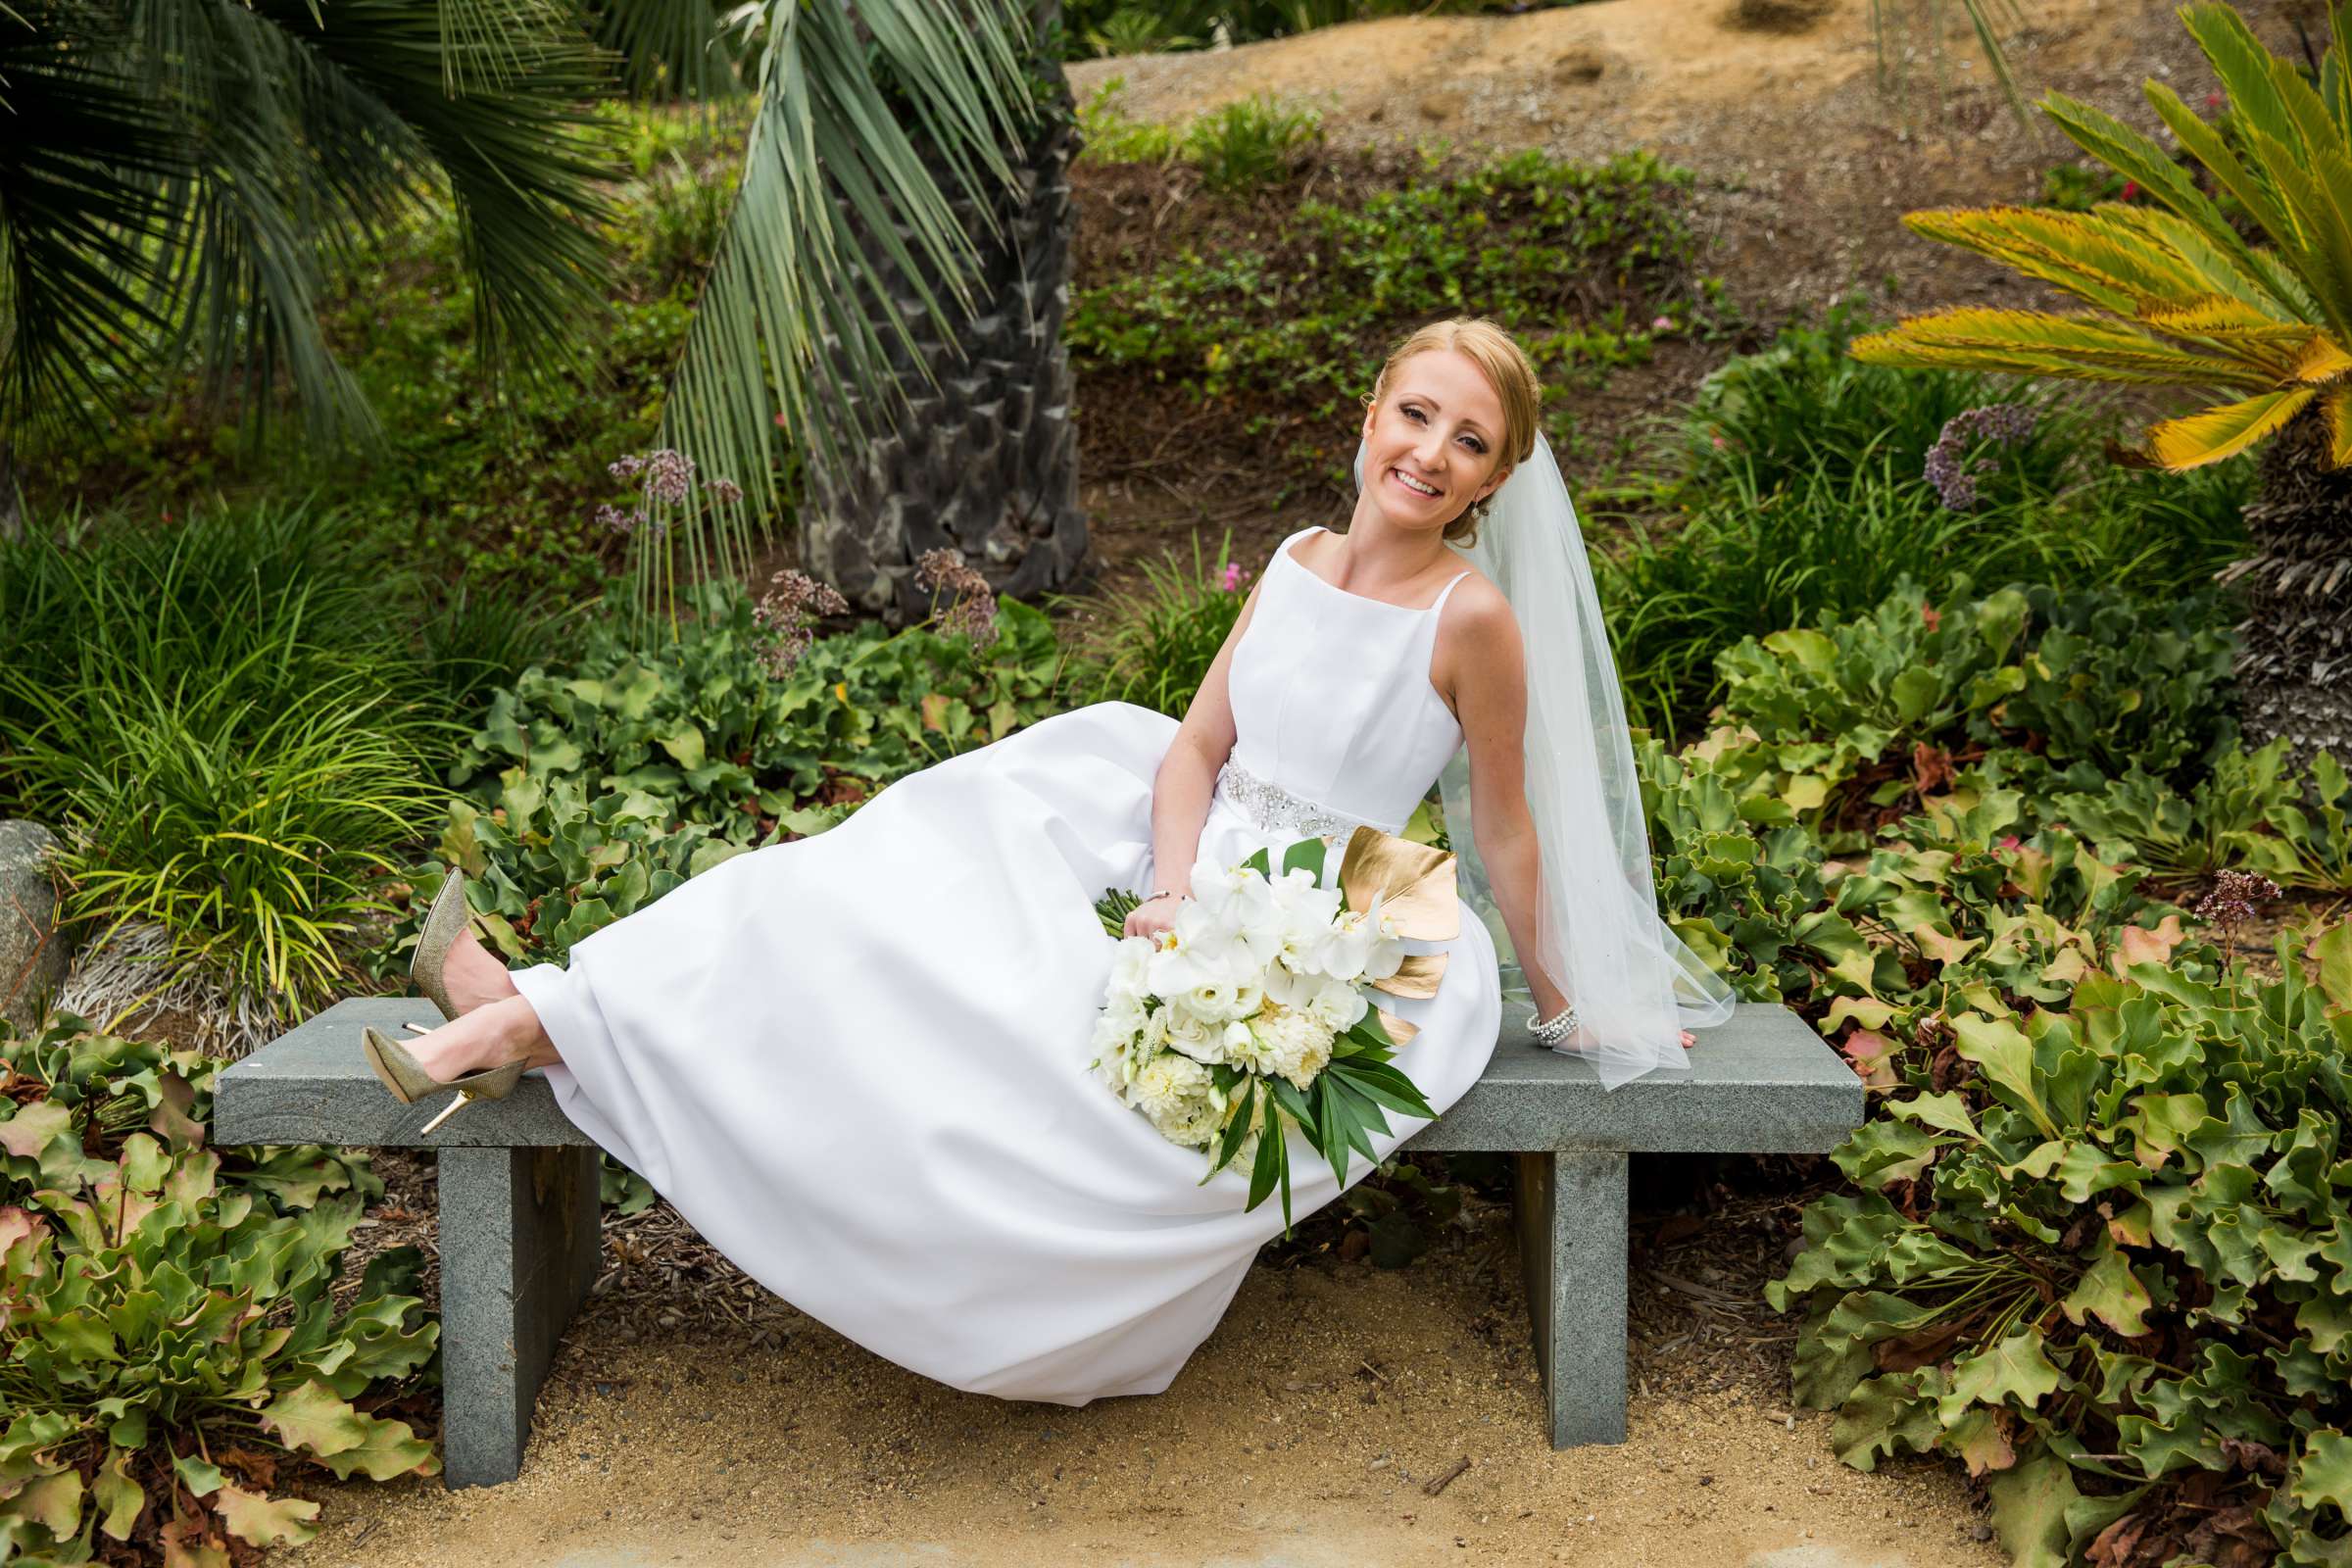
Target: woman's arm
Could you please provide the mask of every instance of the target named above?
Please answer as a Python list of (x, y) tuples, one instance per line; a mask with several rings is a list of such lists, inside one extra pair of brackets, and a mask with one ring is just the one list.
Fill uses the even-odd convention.
[(1189, 708), (1154, 778), (1152, 807), (1153, 889), (1187, 894), (1217, 775), (1233, 749), (1237, 732), (1229, 696), (1228, 672), (1232, 655), (1251, 619), (1263, 575), (1261, 571)]
[(1443, 628), (1453, 639), (1448, 663), (1457, 673), (1452, 683), (1457, 714), (1467, 744), (1474, 839), (1512, 945), (1520, 959), (1540, 1016), (1550, 1017), (1572, 1001), (1532, 959), (1537, 953), (1536, 899), (1541, 877), (1541, 851), (1525, 795), (1525, 737), (1527, 687), (1523, 639), (1506, 598), (1482, 581), (1474, 591), (1455, 595)]

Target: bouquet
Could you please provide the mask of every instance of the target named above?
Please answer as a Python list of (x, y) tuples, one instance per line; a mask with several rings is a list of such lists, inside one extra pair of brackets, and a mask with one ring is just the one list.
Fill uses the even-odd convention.
[(1298, 1126), (1345, 1185), (1350, 1149), (1377, 1162), (1370, 1133), (1389, 1131), (1386, 1111), (1432, 1119), (1437, 1113), (1393, 1058), (1418, 1028), (1376, 1004), (1372, 990), (1405, 998), (1434, 996), (1448, 955), (1405, 955), (1402, 939), (1451, 939), (1460, 929), (1453, 855), (1365, 826), (1353, 830), (1335, 877), (1327, 877), (1328, 839), (1300, 839), (1285, 852), (1280, 875), (1269, 875), (1266, 849), (1222, 871), (1204, 863), (1195, 869), (1192, 900), (1158, 938), (1121, 935), (1135, 897), (1113, 889), (1094, 906), (1119, 945), (1094, 1038), (1099, 1054), (1086, 1065), (1172, 1143), (1207, 1152), (1204, 1183), (1239, 1157), (1250, 1166), (1247, 1211), (1280, 1188), (1287, 1238), (1293, 1216), (1287, 1127)]

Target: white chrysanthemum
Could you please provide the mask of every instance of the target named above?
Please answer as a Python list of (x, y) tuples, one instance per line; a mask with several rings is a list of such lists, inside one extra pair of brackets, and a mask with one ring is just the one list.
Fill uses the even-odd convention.
[(1329, 1059), (1332, 1031), (1309, 1014), (1285, 1007), (1267, 1009), (1250, 1021), (1248, 1042), (1229, 1045), (1229, 1057), (1254, 1072), (1282, 1076), (1302, 1090), (1310, 1085), (1313, 1077)]
[(1182, 1054), (1163, 1053), (1143, 1065), (1129, 1091), (1129, 1102), (1144, 1113), (1164, 1136), (1177, 1143), (1195, 1147), (1204, 1146), (1220, 1120), (1222, 1107), (1215, 1095), (1213, 1082), (1206, 1068)]

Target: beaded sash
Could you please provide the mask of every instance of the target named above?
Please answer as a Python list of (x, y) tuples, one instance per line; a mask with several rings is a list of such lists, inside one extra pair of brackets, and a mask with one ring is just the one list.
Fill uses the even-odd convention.
[(1261, 832), (1290, 832), (1305, 835), (1347, 835), (1357, 825), (1380, 825), (1362, 818), (1347, 815), (1294, 795), (1227, 760), (1217, 775), (1216, 788), (1237, 805)]

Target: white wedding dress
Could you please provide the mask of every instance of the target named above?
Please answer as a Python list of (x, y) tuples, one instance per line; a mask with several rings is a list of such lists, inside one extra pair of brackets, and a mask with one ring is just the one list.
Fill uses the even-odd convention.
[[(1091, 905), (1108, 888), (1151, 889), (1152, 785), (1177, 721), (1141, 706), (1106, 702), (1063, 712), (894, 783), (829, 832), (738, 856), (574, 946), (567, 969), (544, 963), (514, 974), (564, 1060), (545, 1070), (564, 1111), (601, 1147), (645, 1177), (711, 1244), (777, 1295), (876, 1353), (962, 1391), (1067, 1404), (1164, 1390), (1221, 1318), (1258, 1248), (1284, 1228), (1279, 1192), (1249, 1212), (1240, 1161), (1203, 1186), (1204, 1154), (1167, 1142), (1086, 1067), (1114, 946)], [(1445, 591), (1425, 609), (1383, 603), (1329, 584), (1289, 554), (1301, 529), (1276, 550), (1228, 675), (1238, 739), (1205, 819), (1199, 856), (1216, 864), (1362, 820), (1397, 832), (1463, 740), (1427, 674)], [(1381, 999), (1419, 1029), (1396, 1059), (1441, 1112), (1478, 1079), (1496, 1043), (1501, 1002), (1494, 938), (1465, 902), (1457, 938), (1405, 943), (1407, 952), (1451, 954), (1434, 997)], [(1342, 1191), (1323, 1156), (1293, 1131), (1294, 1216), (1315, 1210)], [(1393, 1113), (1382, 1155), (1425, 1122)], [(1372, 1169), (1356, 1154), (1348, 1186)]]

